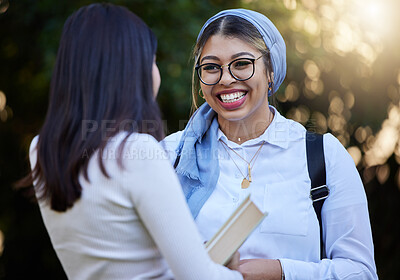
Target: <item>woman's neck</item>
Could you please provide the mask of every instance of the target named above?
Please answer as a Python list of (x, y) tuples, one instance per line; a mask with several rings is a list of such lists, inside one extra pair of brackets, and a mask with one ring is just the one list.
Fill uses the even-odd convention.
[(222, 132), (226, 135), (229, 140), (238, 144), (241, 144), (251, 139), (255, 139), (262, 135), (269, 126), (272, 121), (274, 114), (269, 108), (266, 112), (266, 116), (261, 119), (260, 117), (256, 120), (249, 119), (236, 121), (223, 120), (223, 121), (219, 120), (219, 125)]

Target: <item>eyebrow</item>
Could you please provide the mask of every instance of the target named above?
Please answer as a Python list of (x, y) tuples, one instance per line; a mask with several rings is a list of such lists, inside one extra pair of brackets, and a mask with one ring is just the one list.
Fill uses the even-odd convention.
[(256, 57), (251, 53), (247, 52), (241, 52), (236, 54), (235, 54), (231, 56), (232, 59), (239, 58), (237, 57), (248, 55), (254, 58)]
[[(231, 59), (233, 59), (243, 56), (247, 55), (252, 57), (255, 58), (255, 57), (252, 53), (246, 52), (242, 52), (235, 54), (231, 56)], [(217, 56), (209, 55), (204, 57), (200, 60), (200, 63), (204, 62), (203, 61), (208, 59), (213, 60), (220, 60)]]
[(220, 59), (216, 56), (211, 55), (207, 56), (206, 56), (201, 59), (200, 62), (201, 63), (205, 60), (209, 60), (207, 59), (212, 60), (218, 60)]

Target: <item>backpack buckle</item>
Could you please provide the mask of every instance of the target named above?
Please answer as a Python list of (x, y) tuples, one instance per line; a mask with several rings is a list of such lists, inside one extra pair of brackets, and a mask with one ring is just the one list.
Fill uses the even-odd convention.
[(310, 196), (309, 196), (313, 202), (315, 202), (326, 199), (329, 195), (330, 191), (327, 185), (321, 185), (321, 186), (313, 188), (310, 191)]

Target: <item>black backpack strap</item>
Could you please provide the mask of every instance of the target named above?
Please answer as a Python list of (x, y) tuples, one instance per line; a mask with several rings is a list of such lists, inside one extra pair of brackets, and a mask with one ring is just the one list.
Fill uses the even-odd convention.
[(176, 168), (179, 163), (180, 159), (180, 155), (177, 155), (176, 159), (174, 163), (173, 168), (176, 169)]
[(326, 255), (323, 239), (322, 230), (321, 210), (325, 200), (329, 195), (329, 189), (326, 185), (326, 174), (324, 154), (323, 141), (323, 135), (307, 132), (306, 135), (306, 140), (307, 162), (309, 175), (311, 180), (311, 184), (310, 197), (313, 202), (313, 206), (317, 216), (319, 222), (320, 234), (320, 246), (321, 252), (320, 256), (322, 260)]

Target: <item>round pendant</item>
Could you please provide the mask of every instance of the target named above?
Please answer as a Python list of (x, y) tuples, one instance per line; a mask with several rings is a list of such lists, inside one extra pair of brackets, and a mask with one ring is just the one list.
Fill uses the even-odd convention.
[(246, 178), (244, 178), (241, 184), (241, 188), (243, 189), (247, 189), (249, 187), (250, 183)]

